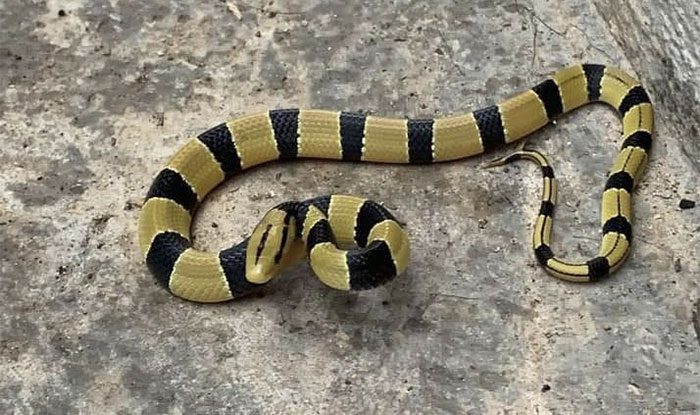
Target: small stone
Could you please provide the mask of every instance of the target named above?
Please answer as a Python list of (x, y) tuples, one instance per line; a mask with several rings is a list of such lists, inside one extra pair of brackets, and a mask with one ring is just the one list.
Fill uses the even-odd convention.
[(680, 202), (679, 205), (680, 209), (690, 209), (695, 207), (696, 205), (695, 201), (683, 198)]
[(681, 262), (680, 258), (676, 258), (674, 261), (674, 270), (677, 274), (678, 273), (682, 271)]
[(133, 208), (141, 207), (142, 204), (140, 202), (136, 201), (127, 200), (123, 209), (126, 211), (129, 211), (135, 209)]
[(551, 390), (551, 388), (548, 384), (544, 384), (542, 387), (541, 391), (544, 393), (545, 392), (547, 392)]
[(61, 8), (58, 12), (58, 16), (60, 17), (64, 17), (66, 16), (66, 12), (62, 9)]
[(159, 127), (165, 126), (164, 125), (164, 112), (154, 112), (152, 115), (152, 119), (155, 125)]

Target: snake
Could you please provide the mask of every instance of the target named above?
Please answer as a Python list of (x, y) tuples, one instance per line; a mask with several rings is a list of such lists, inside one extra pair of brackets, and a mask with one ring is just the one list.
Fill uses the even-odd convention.
[(155, 176), (140, 211), (138, 229), (140, 250), (153, 277), (176, 297), (197, 302), (219, 302), (245, 296), (306, 257), (316, 276), (326, 285), (339, 290), (363, 290), (380, 286), (406, 271), (411, 253), (406, 228), (382, 204), (357, 196), (337, 194), (282, 203), (269, 210), (244, 241), (215, 253), (194, 248), (189, 232), (195, 212), (210, 191), (231, 177), (259, 165), (276, 160), (307, 158), (363, 162), (407, 164), (429, 164), (466, 158), (497, 149), (540, 130), (564, 114), (590, 103), (603, 102), (616, 110), (622, 122), (622, 144), (607, 175), (601, 203), (602, 238), (597, 256), (578, 262), (566, 261), (552, 253), (551, 238), (557, 184), (552, 167), (542, 153), (521, 149), (488, 165), (494, 166), (525, 159), (539, 164), (543, 178), (542, 202), (534, 225), (532, 241), (535, 258), (547, 272), (561, 279), (576, 282), (594, 282), (605, 278), (620, 266), (628, 256), (632, 239), (632, 193), (644, 170), (652, 143), (654, 116), (650, 96), (634, 77), (617, 67), (584, 62), (562, 68), (532, 88), (475, 111), (435, 118), (389, 118), (358, 112), (309, 109), (274, 109), (242, 116), (215, 126), (188, 140)]

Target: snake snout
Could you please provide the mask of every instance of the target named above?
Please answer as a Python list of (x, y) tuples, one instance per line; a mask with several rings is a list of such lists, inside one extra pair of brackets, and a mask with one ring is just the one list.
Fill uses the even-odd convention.
[(291, 262), (290, 255), (296, 256), (294, 246), (296, 231), (295, 220), (286, 212), (276, 208), (269, 211), (254, 230), (250, 238), (246, 258), (246, 277), (249, 281), (257, 283), (264, 283), (275, 277)]

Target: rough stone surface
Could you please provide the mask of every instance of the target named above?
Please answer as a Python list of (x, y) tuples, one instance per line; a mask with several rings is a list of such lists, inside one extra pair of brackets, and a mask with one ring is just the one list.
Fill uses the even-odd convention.
[[(0, 413), (541, 413), (698, 413), (700, 409), (699, 289), (700, 209), (680, 210), (680, 199), (699, 200), (698, 7), (696, 2), (641, 0), (579, 2), (574, 0), (490, 1), (243, 1), (7, 0), (0, 2), (0, 271)], [(264, 108), (294, 106), (334, 108), (402, 116), (428, 116), (455, 113), (486, 105), (532, 85), (554, 70), (578, 60), (614, 64), (638, 74), (657, 104), (657, 141), (644, 180), (635, 195), (635, 248), (626, 265), (609, 280), (593, 285), (575, 285), (550, 278), (536, 265), (529, 243), (531, 224), (537, 209), (540, 180), (533, 167), (519, 164), (495, 171), (476, 168), (489, 156), (444, 165), (423, 167), (348, 164), (317, 161), (272, 164), (241, 175), (216, 190), (198, 214), (194, 231), (198, 247), (224, 248), (250, 231), (266, 209), (282, 201), (335, 192), (359, 194), (382, 201), (407, 223), (414, 247), (409, 272), (386, 287), (351, 295), (325, 288), (304, 264), (264, 288), (258, 296), (215, 306), (186, 303), (167, 294), (151, 279), (137, 250), (136, 229), (139, 206), (151, 179), (170, 154), (189, 137), (228, 118)], [(561, 186), (554, 248), (569, 258), (586, 258), (597, 251), (599, 201), (605, 174), (619, 145), (620, 124), (613, 112), (598, 106), (584, 108), (532, 137), (527, 144), (551, 155)]]

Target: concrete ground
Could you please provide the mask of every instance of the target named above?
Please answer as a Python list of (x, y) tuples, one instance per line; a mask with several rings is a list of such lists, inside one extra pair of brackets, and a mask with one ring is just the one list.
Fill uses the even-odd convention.
[[(575, 413), (663, 414), (700, 412), (699, 288), (700, 208), (680, 210), (680, 199), (699, 201), (700, 59), (697, 3), (677, 0), (386, 1), (295, 0), (245, 1), (7, 0), (0, 2), (0, 284), (0, 413), (391, 413), (550, 414)], [(525, 164), (487, 171), (477, 167), (492, 155), (438, 166), (416, 167), (305, 161), (272, 164), (241, 175), (215, 191), (198, 215), (194, 230), (198, 247), (218, 250), (241, 239), (268, 208), (282, 201), (335, 192), (363, 195), (384, 203), (408, 224), (414, 250), (408, 272), (388, 286), (352, 295), (325, 288), (303, 264), (266, 287), (256, 296), (219, 305), (197, 305), (174, 298), (153, 282), (136, 247), (138, 208), (154, 174), (187, 138), (231, 117), (270, 107), (300, 106), (359, 110), (395, 116), (434, 116), (475, 109), (533, 85), (558, 68), (581, 61), (616, 64), (640, 77), (657, 105), (657, 139), (646, 176), (636, 192), (634, 252), (622, 269), (606, 282), (578, 286), (548, 277), (536, 263), (528, 241), (541, 183), (535, 167)], [(548, 153), (562, 182), (553, 247), (568, 258), (584, 258), (597, 252), (599, 202), (606, 172), (620, 143), (621, 125), (612, 111), (593, 105), (534, 135), (527, 144)]]

